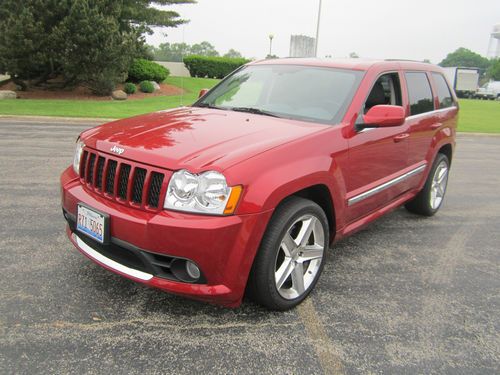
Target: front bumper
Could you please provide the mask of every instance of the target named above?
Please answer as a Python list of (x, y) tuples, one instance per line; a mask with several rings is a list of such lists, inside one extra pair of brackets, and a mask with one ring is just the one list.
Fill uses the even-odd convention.
[[(248, 215), (238, 215), (223, 217), (196, 215), (165, 211), (148, 212), (122, 205), (86, 191), (70, 167), (63, 172), (61, 179), (62, 206), (68, 221), (67, 235), (78, 250), (95, 262), (105, 268), (135, 281), (173, 293), (230, 307), (236, 307), (241, 303), (250, 269), (264, 231), (272, 211)], [(96, 242), (75, 231), (70, 220), (76, 216), (77, 205), (80, 201), (95, 209), (110, 215), (110, 233), (114, 256), (110, 257)], [(137, 256), (154, 256), (189, 259), (195, 262), (201, 270), (204, 277), (203, 283), (188, 283), (174, 280), (154, 267), (148, 267), (147, 261), (142, 268), (119, 252), (120, 248), (135, 252)]]

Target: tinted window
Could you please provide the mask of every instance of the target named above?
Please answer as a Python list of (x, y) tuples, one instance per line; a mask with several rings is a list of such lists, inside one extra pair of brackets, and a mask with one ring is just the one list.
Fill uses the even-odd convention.
[(432, 73), (436, 88), (437, 92), (437, 95), (439, 99), (439, 107), (444, 108), (451, 107), (454, 103), (448, 86), (445, 79), (441, 74), (437, 73)]
[(341, 120), (363, 76), (363, 72), (350, 70), (290, 65), (262, 65), (258, 66), (248, 66), (236, 72), (225, 80), (194, 106), (214, 106), (222, 110), (258, 109), (280, 117), (310, 121), (329, 123), (335, 123)]
[(426, 112), (434, 110), (433, 99), (431, 88), (426, 74), (423, 72), (411, 72), (409, 73), (405, 73), (406, 80), (408, 88), (410, 108), (410, 114), (415, 115)]

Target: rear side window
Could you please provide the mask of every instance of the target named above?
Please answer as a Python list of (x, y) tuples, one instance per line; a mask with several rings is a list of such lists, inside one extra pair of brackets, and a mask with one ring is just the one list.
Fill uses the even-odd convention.
[(437, 91), (437, 95), (439, 99), (439, 108), (445, 108), (453, 106), (454, 102), (449, 88), (444, 77), (438, 73), (432, 73), (436, 88)]
[(434, 110), (433, 98), (431, 89), (426, 73), (422, 72), (407, 72), (405, 75), (408, 88), (409, 99), (410, 107), (410, 115), (416, 115), (422, 113), (428, 112)]

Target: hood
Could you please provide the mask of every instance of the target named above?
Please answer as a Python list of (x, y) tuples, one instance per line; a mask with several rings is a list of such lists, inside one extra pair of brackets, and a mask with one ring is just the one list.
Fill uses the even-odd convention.
[(311, 123), (231, 111), (192, 107), (186, 107), (173, 110), (156, 112), (131, 118), (116, 121), (102, 125), (84, 132), (81, 137), (87, 146), (113, 155), (112, 149), (120, 153), (122, 158), (172, 170), (187, 169), (195, 173), (203, 170), (212, 169), (222, 171), (230, 166), (277, 146), (325, 129), (328, 125)]

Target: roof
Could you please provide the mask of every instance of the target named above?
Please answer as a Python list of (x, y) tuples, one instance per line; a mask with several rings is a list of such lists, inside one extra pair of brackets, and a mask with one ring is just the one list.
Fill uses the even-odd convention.
[(385, 66), (390, 69), (400, 68), (407, 69), (440, 71), (440, 67), (432, 64), (415, 61), (403, 60), (392, 60), (360, 59), (356, 58), (344, 59), (332, 59), (310, 58), (283, 58), (281, 59), (273, 59), (256, 61), (249, 64), (252, 65), (274, 65), (278, 64), (283, 65), (297, 65), (323, 67), (358, 70), (365, 71), (376, 66)]

